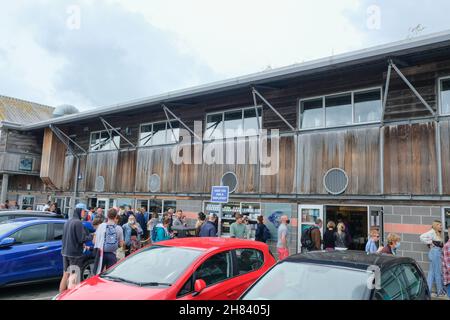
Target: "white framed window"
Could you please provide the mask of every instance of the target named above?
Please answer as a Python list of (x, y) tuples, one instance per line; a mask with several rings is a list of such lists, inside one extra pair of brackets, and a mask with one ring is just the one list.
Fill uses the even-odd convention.
[(102, 151), (120, 149), (120, 136), (117, 132), (113, 131), (109, 132), (106, 130), (100, 131), (92, 132), (90, 138), (90, 151)]
[(179, 142), (180, 130), (180, 123), (177, 121), (162, 121), (158, 122), (143, 124), (140, 126), (139, 141), (139, 146), (144, 147), (149, 146), (153, 146), (170, 144), (174, 144)]
[(204, 132), (204, 140), (208, 140), (239, 137), (254, 136), (259, 134), (258, 129), (262, 128), (262, 107), (258, 106), (255, 111), (255, 107), (250, 107), (230, 110), (214, 113), (208, 113), (206, 116), (206, 126)]
[(440, 113), (444, 115), (446, 115), (450, 114), (450, 77), (446, 77), (444, 78), (440, 78), (439, 81), (439, 97)]
[(341, 93), (303, 99), (299, 101), (300, 114), (299, 118), (300, 122), (299, 126), (300, 130), (304, 130), (320, 128), (328, 128), (352, 125), (356, 124), (375, 123), (381, 121), (382, 107), (382, 92), (380, 87)]

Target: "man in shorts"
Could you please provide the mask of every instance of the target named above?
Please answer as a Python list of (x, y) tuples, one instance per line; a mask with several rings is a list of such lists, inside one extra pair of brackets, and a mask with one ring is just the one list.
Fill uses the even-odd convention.
[(62, 279), (60, 283), (60, 294), (66, 290), (67, 290), (69, 277), (71, 273), (77, 273), (78, 281), (81, 279), (81, 272), (85, 259), (83, 253), (85, 241), (90, 240), (90, 236), (82, 224), (81, 217), (87, 209), (85, 205), (81, 203), (76, 206), (73, 217), (64, 224), (62, 240), (62, 247), (63, 265), (64, 271)]

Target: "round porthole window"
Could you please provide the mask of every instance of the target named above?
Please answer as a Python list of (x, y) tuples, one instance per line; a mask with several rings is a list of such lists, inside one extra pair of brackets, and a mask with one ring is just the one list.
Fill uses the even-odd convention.
[(160, 187), (161, 183), (160, 176), (157, 174), (153, 174), (149, 177), (148, 186), (149, 189), (152, 193), (160, 191)]
[(95, 191), (99, 192), (103, 192), (105, 187), (105, 181), (103, 176), (98, 176), (95, 181)]
[(229, 193), (234, 193), (237, 188), (238, 184), (238, 180), (236, 175), (232, 172), (227, 172), (222, 176), (221, 183), (222, 186), (228, 186), (229, 188)]
[(345, 171), (339, 168), (333, 168), (328, 171), (324, 176), (323, 180), (324, 186), (327, 192), (333, 195), (338, 195), (343, 194), (346, 190), (348, 186), (348, 181), (349, 183), (348, 177)]

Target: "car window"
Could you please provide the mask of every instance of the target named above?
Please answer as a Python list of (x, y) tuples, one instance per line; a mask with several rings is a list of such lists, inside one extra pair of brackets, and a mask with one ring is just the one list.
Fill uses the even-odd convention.
[(215, 255), (211, 257), (207, 260), (195, 271), (194, 278), (204, 280), (207, 286), (210, 286), (225, 280), (231, 278), (232, 274), (231, 252), (224, 252)]
[(423, 284), (423, 280), (419, 272), (415, 266), (410, 264), (402, 264), (400, 268), (404, 277), (404, 280), (409, 297), (409, 299), (413, 300), (417, 299), (421, 299), (422, 295)]
[(63, 230), (64, 228), (64, 224), (60, 223), (62, 224), (53, 224), (53, 241), (62, 240)]
[(262, 252), (258, 250), (252, 249), (239, 249), (235, 250), (238, 270), (237, 274), (242, 275), (259, 269), (263, 266), (264, 262), (264, 256)]
[(9, 216), (0, 216), (0, 223), (4, 221), (7, 221), (9, 218)]
[(381, 279), (381, 288), (375, 292), (375, 300), (408, 300), (408, 295), (404, 283), (402, 280), (402, 269), (398, 266), (393, 268), (386, 271), (382, 272)]
[(184, 296), (190, 293), (193, 293), (194, 291), (193, 277), (191, 276), (186, 282), (181, 289), (177, 295), (177, 298)]
[(36, 224), (38, 225), (33, 225), (22, 229), (11, 235), (11, 238), (15, 238), (16, 244), (29, 244), (34, 243), (45, 242), (47, 238), (47, 229), (48, 225), (46, 224)]

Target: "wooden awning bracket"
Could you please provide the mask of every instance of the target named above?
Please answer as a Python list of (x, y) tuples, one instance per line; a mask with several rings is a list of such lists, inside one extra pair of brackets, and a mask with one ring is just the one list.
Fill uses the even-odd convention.
[(391, 74), (393, 68), (395, 71), (415, 95), (421, 102), (430, 112), (433, 116), (438, 117), (437, 114), (420, 94), (406, 77), (400, 70), (393, 61), (394, 60), (390, 59), (388, 61), (388, 70), (386, 79), (386, 83), (384, 96), (383, 103), (382, 117), (381, 120), (383, 125), (384, 123), (384, 119), (387, 102), (387, 100), (389, 89)]
[[(256, 87), (252, 87), (252, 92), (253, 94), (258, 96), (267, 106), (271, 108), (278, 117), (285, 122), (288, 127), (293, 131), (297, 131), (296, 130), (272, 105), (265, 99), (263, 95), (258, 92), (255, 88)], [(256, 98), (254, 95), (254, 100), (256, 104)]]
[(85, 154), (87, 154), (86, 150), (83, 148), (61, 130), (57, 127), (56, 127), (51, 124), (50, 123), (49, 127), (59, 140), (64, 144), (74, 157), (78, 158), (79, 160), (79, 154), (74, 151), (74, 150), (66, 140), (66, 139), (70, 142), (72, 143)]
[[(120, 149), (120, 145), (119, 147), (117, 146), (112, 138), (112, 136), (111, 132), (113, 131), (115, 132), (129, 144), (133, 147), (131, 148), (136, 148), (136, 145), (135, 145), (131, 142), (122, 134), (102, 117), (99, 118), (110, 136), (111, 139), (118, 150)], [(109, 126), (109, 130), (108, 128)]]

